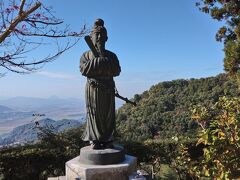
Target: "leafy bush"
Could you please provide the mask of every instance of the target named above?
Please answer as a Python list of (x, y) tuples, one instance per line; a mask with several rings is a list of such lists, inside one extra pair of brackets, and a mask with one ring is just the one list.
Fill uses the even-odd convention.
[(189, 169), (189, 173), (193, 176), (199, 178), (204, 177), (210, 177), (216, 179), (231, 179), (235, 178), (240, 177), (240, 110), (240, 98), (230, 98), (222, 97), (214, 106), (209, 108), (203, 107), (198, 107), (194, 109), (193, 114), (193, 119), (197, 121), (201, 125), (201, 130), (199, 133), (199, 138), (196, 144), (202, 150), (202, 154), (194, 159), (190, 152), (190, 148), (182, 149), (182, 157), (179, 157), (179, 161), (184, 168)]
[(16, 180), (21, 179), (27, 179), (36, 180), (47, 179), (47, 177), (65, 175), (65, 163), (69, 160), (78, 155), (80, 148), (84, 146), (84, 142), (80, 139), (82, 132), (82, 128), (75, 128), (59, 134), (54, 133), (48, 129), (42, 129), (42, 139), (39, 143), (31, 145), (27, 145), (15, 147), (0, 149), (0, 175), (1, 179), (12, 179)]

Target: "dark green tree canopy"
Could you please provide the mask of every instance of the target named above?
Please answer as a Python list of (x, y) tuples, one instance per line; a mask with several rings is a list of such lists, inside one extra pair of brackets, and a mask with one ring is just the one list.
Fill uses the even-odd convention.
[(149, 90), (134, 96), (134, 100), (138, 103), (136, 107), (126, 104), (119, 108), (116, 119), (117, 123), (117, 131), (121, 137), (123, 139), (141, 142), (148, 139), (161, 139), (170, 138), (177, 135), (178, 137), (182, 135), (187, 136), (194, 136), (196, 131), (197, 126), (195, 122), (191, 121), (191, 109), (196, 105), (200, 104), (204, 106), (214, 105), (221, 96), (232, 97), (238, 97), (240, 94), (237, 86), (234, 80), (231, 79), (224, 74), (220, 74), (219, 76), (213, 77), (197, 79), (167, 81), (169, 82), (162, 82), (151, 87)]

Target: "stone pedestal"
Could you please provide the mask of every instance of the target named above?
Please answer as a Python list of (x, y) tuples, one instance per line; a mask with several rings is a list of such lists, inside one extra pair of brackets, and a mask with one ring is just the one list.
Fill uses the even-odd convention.
[(136, 172), (137, 162), (137, 158), (129, 155), (125, 155), (124, 150), (121, 146), (114, 145), (112, 148), (100, 149), (96, 150), (88, 146), (81, 148), (80, 152), (80, 156), (77, 157), (65, 163), (66, 173), (64, 177), (47, 178), (49, 180), (129, 180), (129, 176)]
[(71, 160), (66, 163), (66, 180), (78, 180), (76, 179), (83, 180), (128, 180), (129, 176), (134, 172), (136, 172), (137, 161), (136, 157), (125, 155), (125, 160), (117, 164), (105, 165), (92, 165), (80, 163), (80, 156), (77, 157)]

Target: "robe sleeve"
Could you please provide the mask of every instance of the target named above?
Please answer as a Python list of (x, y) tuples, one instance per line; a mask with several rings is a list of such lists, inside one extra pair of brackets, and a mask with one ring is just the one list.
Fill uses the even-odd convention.
[(121, 70), (121, 68), (119, 64), (119, 61), (116, 55), (114, 53), (113, 56), (114, 62), (113, 62), (111, 67), (112, 71), (112, 76), (118, 76), (120, 74)]

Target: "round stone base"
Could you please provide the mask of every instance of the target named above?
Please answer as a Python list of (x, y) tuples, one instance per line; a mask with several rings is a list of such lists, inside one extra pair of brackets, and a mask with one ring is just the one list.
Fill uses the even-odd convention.
[(110, 149), (100, 149), (96, 150), (91, 148), (91, 146), (88, 146), (81, 148), (80, 153), (80, 163), (84, 164), (93, 165), (104, 165), (117, 164), (125, 160), (125, 156), (123, 147), (114, 145), (114, 148)]

